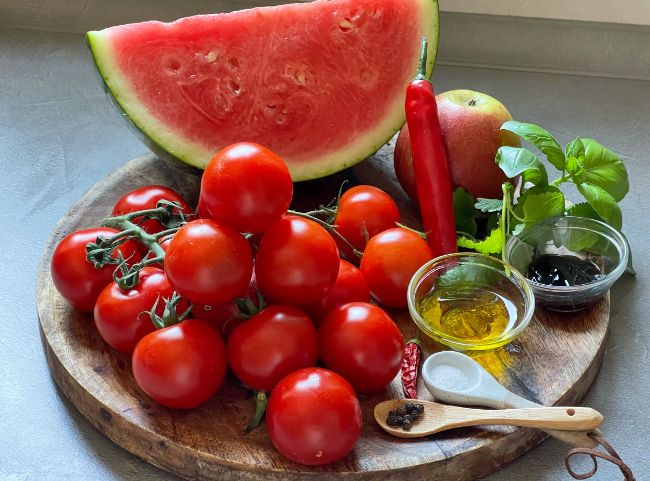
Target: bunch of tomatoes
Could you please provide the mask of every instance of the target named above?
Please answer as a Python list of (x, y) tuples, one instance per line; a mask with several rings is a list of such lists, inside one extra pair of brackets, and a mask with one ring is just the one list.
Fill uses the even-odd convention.
[[(268, 149), (253, 143), (237, 143), (218, 152), (203, 172), (197, 215), (177, 192), (162, 186), (146, 186), (125, 194), (114, 206), (111, 220), (122, 219), (127, 227), (122, 230), (105, 227), (77, 231), (64, 238), (54, 251), (51, 266), (53, 281), (61, 294), (74, 308), (93, 313), (95, 325), (103, 339), (115, 350), (132, 355), (132, 372), (139, 387), (156, 402), (171, 409), (191, 409), (204, 403), (220, 389), (228, 369), (245, 385), (258, 392), (258, 418), (266, 410), (266, 423), (273, 445), (291, 461), (313, 465), (334, 462), (349, 453), (361, 433), (361, 410), (356, 393), (371, 394), (384, 390), (399, 372), (405, 344), (399, 329), (386, 312), (370, 300), (395, 308), (406, 308), (406, 290), (413, 273), (433, 256), (426, 242), (417, 233), (396, 226), (401, 214), (392, 198), (380, 189), (362, 184), (341, 194), (335, 207), (307, 213), (289, 211), (294, 189), (286, 163)], [(146, 211), (159, 209), (163, 201), (185, 220), (174, 229)], [(137, 283), (128, 289), (119, 280), (119, 270), (137, 271)], [(96, 247), (108, 244), (112, 247), (104, 253)]]

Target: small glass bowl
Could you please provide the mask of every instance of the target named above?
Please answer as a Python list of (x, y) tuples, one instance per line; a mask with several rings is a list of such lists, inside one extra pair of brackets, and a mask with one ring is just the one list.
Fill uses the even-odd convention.
[(536, 297), (538, 304), (552, 310), (562, 312), (572, 312), (581, 310), (605, 295), (612, 285), (624, 272), (628, 263), (629, 247), (624, 237), (615, 229), (603, 222), (583, 217), (566, 216), (546, 220), (531, 227), (508, 241), (505, 256), (507, 261), (521, 272), (528, 273), (529, 266), (534, 257), (546, 254), (573, 255), (593, 261), (601, 270), (603, 277), (589, 283), (573, 286), (554, 286), (543, 284), (527, 279)]
[[(409, 312), (413, 320), (420, 330), (436, 341), (458, 351), (473, 350), (487, 350), (502, 346), (517, 338), (529, 324), (534, 312), (535, 302), (534, 294), (523, 275), (498, 259), (477, 253), (454, 253), (435, 258), (424, 265), (416, 272), (410, 282), (407, 295)], [(470, 340), (451, 336), (444, 332), (436, 330), (421, 317), (418, 307), (425, 296), (434, 291), (439, 277), (450, 270), (467, 264), (469, 270), (458, 280), (464, 289), (476, 287), (477, 289), (490, 291), (507, 300), (512, 310), (516, 312), (505, 331), (497, 337), (486, 340)]]

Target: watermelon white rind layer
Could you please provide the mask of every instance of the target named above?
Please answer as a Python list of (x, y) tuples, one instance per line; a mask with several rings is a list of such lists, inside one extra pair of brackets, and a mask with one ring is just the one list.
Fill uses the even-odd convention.
[[(396, 85), (390, 85), (388, 91), (370, 91), (363, 101), (368, 104), (376, 102), (381, 111), (370, 124), (351, 135), (342, 128), (338, 139), (336, 131), (330, 135), (328, 145), (317, 145), (319, 132), (313, 128), (305, 134), (300, 132), (300, 119), (288, 119), (294, 123), (299, 140), (305, 147), (303, 152), (288, 140), (286, 129), (274, 144), (274, 138), (267, 135), (257, 138), (255, 132), (264, 132), (266, 126), (255, 125), (249, 130), (244, 122), (234, 134), (231, 128), (227, 135), (216, 127), (209, 140), (183, 130), (183, 125), (173, 125), (168, 120), (169, 112), (160, 112), (160, 106), (142, 94), (142, 81), (139, 86), (129, 63), (119, 51), (118, 40), (143, 28), (151, 30), (181, 29), (190, 23), (210, 22), (216, 25), (232, 20), (235, 15), (245, 15), (244, 19), (267, 18), (284, 14), (283, 9), (291, 8), (289, 14), (300, 17), (303, 11), (304, 29), (309, 34), (311, 16), (320, 9), (326, 8), (331, 16), (332, 6), (349, 10), (360, 4), (382, 6), (394, 3), (398, 0), (321, 0), (310, 3), (265, 7), (226, 14), (192, 17), (169, 24), (150, 22), (115, 27), (99, 31), (88, 32), (87, 39), (96, 66), (107, 92), (122, 113), (122, 117), (130, 124), (154, 153), (165, 159), (203, 168), (217, 151), (233, 141), (257, 141), (276, 151), (287, 163), (295, 181), (309, 180), (326, 176), (354, 165), (376, 152), (399, 130), (405, 121), (404, 94), (407, 81), (415, 75), (419, 53), (419, 38), (424, 35), (429, 41), (427, 73), (432, 74), (438, 43), (438, 0), (400, 0), (416, 13), (415, 18), (397, 18), (393, 21), (413, 24), (411, 38), (401, 41), (410, 50), (406, 58), (399, 58), (403, 67)], [(242, 83), (243, 97), (248, 99), (248, 109), (261, 89), (269, 88), (264, 77), (251, 79), (264, 73), (264, 69), (247, 70), (247, 76), (236, 81)], [(211, 114), (190, 98), (187, 103), (177, 101), (169, 110), (188, 116), (202, 114), (207, 118)], [(374, 67), (378, 70), (387, 68), (397, 60), (393, 57), (379, 60)], [(342, 97), (334, 103), (346, 102), (346, 93), (333, 91), (328, 94)], [(345, 62), (346, 51), (336, 53), (332, 61)], [(314, 89), (305, 95), (312, 95), (315, 105), (319, 104), (318, 91)], [(374, 54), (386, 50), (386, 46), (374, 45)], [(309, 135), (313, 136), (315, 148), (310, 150)], [(319, 80), (327, 76), (317, 71), (313, 74)], [(332, 130), (337, 120), (334, 115), (330, 121)], [(362, 117), (363, 112), (351, 112), (352, 116)], [(319, 122), (328, 115), (320, 111)], [(400, 42), (389, 38), (389, 42)], [(330, 48), (328, 55), (334, 54)]]

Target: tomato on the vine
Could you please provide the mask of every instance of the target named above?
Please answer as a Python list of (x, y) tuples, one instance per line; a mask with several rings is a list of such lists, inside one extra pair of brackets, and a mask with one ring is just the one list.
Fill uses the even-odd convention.
[[(113, 279), (112, 275), (116, 265), (108, 264), (98, 269), (86, 259), (86, 245), (90, 242), (95, 242), (98, 236), (109, 238), (118, 233), (116, 229), (101, 227), (76, 231), (63, 238), (53, 252), (51, 263), (51, 272), (54, 285), (62, 296), (76, 309), (87, 312), (92, 312), (97, 298), (106, 285), (110, 284)], [(136, 242), (128, 239), (111, 253), (111, 257), (117, 259), (119, 253), (132, 264), (139, 261), (141, 257)]]
[[(112, 212), (112, 216), (117, 216), (143, 210), (156, 209), (158, 200), (165, 200), (178, 203), (181, 207), (182, 213), (188, 216), (193, 212), (190, 207), (180, 194), (170, 188), (158, 185), (148, 185), (136, 189), (125, 194), (116, 202)], [(166, 229), (157, 219), (147, 219), (139, 225), (149, 234), (155, 234)], [(143, 218), (137, 218), (132, 221), (137, 224)]]
[(433, 258), (433, 253), (425, 240), (414, 232), (401, 228), (393, 228), (380, 233), (371, 239), (366, 247), (361, 262), (360, 268), (369, 286), (372, 296), (381, 303), (389, 307), (402, 308), (407, 306), (407, 291), (410, 280), (417, 270), (424, 264)]
[(190, 409), (201, 405), (216, 393), (223, 383), (227, 368), (227, 363), (224, 343), (215, 330), (203, 321), (195, 319), (188, 319), (177, 324), (149, 333), (137, 344), (132, 356), (132, 367), (135, 380), (142, 390), (158, 403), (168, 408), (181, 409)]
[(335, 283), (339, 267), (339, 259), (336, 243), (330, 234), (314, 221), (288, 214), (271, 226), (262, 237), (256, 257), (255, 270), (258, 287), (271, 302), (301, 306), (317, 302), (329, 292)]
[[(191, 314), (193, 318), (204, 320), (212, 326), (226, 341), (234, 329), (245, 320), (237, 303), (234, 300), (229, 302), (220, 304), (195, 304), (193, 305)], [(252, 309), (259, 309), (259, 301), (254, 274), (247, 291), (240, 296), (239, 299), (250, 303)]]
[(320, 368), (305, 368), (290, 374), (277, 384), (271, 395), (266, 414), (267, 428), (272, 442), (278, 451), (293, 462), (309, 465), (319, 465), (331, 463), (345, 457), (353, 448), (361, 433), (362, 414), (359, 402), (353, 389), (347, 381), (332, 371)]
[(335, 308), (346, 303), (355, 301), (370, 302), (370, 293), (368, 285), (360, 270), (350, 263), (340, 258), (339, 271), (335, 283), (331, 290), (319, 301), (313, 304), (304, 307), (305, 311), (316, 324), (319, 324), (324, 317)]
[(106, 343), (116, 350), (126, 353), (131, 353), (140, 339), (156, 329), (147, 312), (151, 310), (157, 300), (159, 301), (155, 313), (162, 317), (165, 305), (164, 300), (171, 298), (173, 291), (163, 271), (155, 267), (146, 267), (140, 271), (138, 284), (131, 290), (123, 290), (114, 282), (105, 287), (100, 294), (95, 304), (94, 311), (94, 318), (97, 329)]
[(255, 233), (263, 232), (283, 215), (290, 205), (293, 193), (293, 185), (290, 172), (283, 160), (268, 149), (260, 145), (248, 142), (240, 142), (226, 147), (217, 153), (206, 166), (201, 182), (200, 205), (201, 212), (205, 211), (212, 218), (232, 227), (240, 232)]
[[(400, 214), (397, 204), (387, 193), (376, 187), (368, 185), (360, 185), (351, 188), (342, 195), (338, 204), (338, 209), (334, 223), (338, 232), (358, 250), (363, 252), (369, 239), (381, 232), (395, 227), (400, 220)], [(339, 240), (338, 244), (341, 251), (349, 260), (357, 261), (348, 245)]]
[(164, 265), (165, 272), (171, 285), (184, 298), (193, 303), (216, 305), (228, 302), (245, 292), (251, 278), (253, 267), (252, 251), (249, 244), (241, 234), (231, 228), (209, 219), (200, 219), (188, 223), (179, 229), (167, 247)]
[(387, 313), (377, 306), (362, 302), (353, 302), (341, 306), (330, 312), (322, 322), (319, 329), (319, 347), (322, 360), (326, 367), (343, 376), (358, 393), (371, 394), (385, 389), (399, 372), (403, 356), (404, 341), (400, 330)]
[(227, 350), (229, 365), (241, 382), (258, 391), (269, 392), (282, 378), (296, 370), (315, 365), (318, 357), (318, 335), (313, 323), (304, 312), (292, 306), (274, 305), (264, 309), (235, 328), (228, 339)]

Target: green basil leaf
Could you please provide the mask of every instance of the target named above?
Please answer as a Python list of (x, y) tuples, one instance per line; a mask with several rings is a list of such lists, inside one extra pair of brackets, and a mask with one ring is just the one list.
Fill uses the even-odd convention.
[(622, 213), (620, 207), (616, 201), (606, 190), (599, 186), (585, 182), (577, 185), (578, 190), (584, 197), (598, 215), (606, 222), (619, 231), (622, 227)]
[[(592, 251), (597, 248), (597, 244), (602, 241), (602, 237), (598, 234), (587, 230), (572, 229), (567, 232), (565, 244), (567, 248), (575, 252), (587, 251)], [(567, 215), (588, 218), (602, 221), (604, 220), (600, 217), (589, 203), (583, 202), (571, 206), (567, 211)]]
[(540, 150), (547, 158), (550, 163), (559, 170), (564, 170), (565, 162), (565, 156), (560, 146), (554, 137), (546, 130), (536, 125), (511, 120), (504, 123), (501, 127), (501, 129), (510, 131), (518, 135), (528, 142), (532, 144)]
[(475, 214), (474, 205), (475, 202), (473, 197), (461, 187), (458, 187), (453, 194), (453, 205), (456, 228), (457, 231), (466, 233), (472, 236), (475, 236), (477, 231), (477, 226), (474, 215)]
[(503, 199), (498, 199), (478, 198), (474, 206), (477, 209), (483, 212), (500, 212), (503, 207)]
[(565, 167), (568, 173), (574, 178), (582, 174), (583, 170), (580, 161), (575, 157), (568, 157), (566, 161), (566, 165)]
[(506, 175), (507, 177), (512, 178), (522, 175), (524, 184), (529, 181), (535, 185), (545, 185), (549, 182), (546, 170), (544, 166), (534, 154), (525, 148), (519, 148), (504, 146), (498, 149), (496, 156), (496, 162)]
[(573, 157), (577, 159), (581, 157), (584, 157), (584, 153), (585, 149), (582, 140), (578, 137), (568, 144), (566, 145), (565, 150), (565, 154), (567, 159)]
[(463, 248), (472, 249), (480, 253), (488, 255), (491, 254), (497, 254), (501, 253), (503, 244), (503, 236), (500, 228), (494, 228), (486, 239), (478, 241), (464, 237), (460, 237), (458, 240), (458, 246)]
[(587, 183), (598, 186), (605, 190), (616, 201), (623, 200), (629, 189), (628, 173), (619, 155), (613, 152), (592, 139), (585, 138), (581, 140), (584, 145), (584, 159), (582, 162), (583, 171), (576, 180), (576, 183)]

